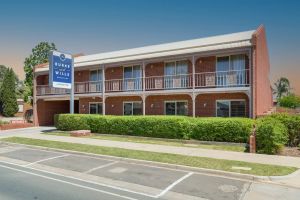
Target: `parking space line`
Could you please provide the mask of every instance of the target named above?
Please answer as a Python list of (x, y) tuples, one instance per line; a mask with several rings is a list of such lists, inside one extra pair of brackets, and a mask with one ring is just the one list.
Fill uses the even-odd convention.
[(94, 171), (100, 169), (113, 165), (119, 162), (117, 161), (116, 161), (102, 165), (99, 166), (88, 170), (82, 173), (86, 173), (86, 174)]
[(69, 154), (65, 154), (63, 155), (57, 156), (44, 159), (33, 162), (28, 164), (24, 165), (25, 167), (36, 164), (41, 162), (55, 159), (63, 157), (69, 156)]
[[(148, 197), (155, 198), (157, 197), (154, 195), (149, 194), (141, 192), (134, 191), (129, 189), (127, 189), (112, 185), (101, 183), (89, 180), (87, 180), (71, 176), (57, 173), (40, 169), (34, 168), (30, 166), (19, 165), (19, 164), (14, 163), (0, 160), (0, 162), (16, 166), (23, 167), (27, 169), (35, 170), (37, 171), (46, 173), (63, 177), (68, 178), (85, 182), (90, 183), (97, 185), (114, 189), (131, 193)], [(1, 167), (1, 163), (0, 165)]]
[(165, 189), (159, 194), (154, 197), (157, 198), (158, 198), (164, 195), (174, 187), (181, 182), (195, 173), (191, 172), (187, 174), (176, 181), (174, 182)]
[[(74, 183), (67, 181), (62, 180), (50, 177), (35, 173), (22, 170), (11, 167), (10, 167), (3, 165), (0, 164), (0, 168), (1, 167), (9, 169), (20, 172), (28, 174), (35, 176), (41, 177), (47, 179), (63, 183), (68, 184), (82, 188), (95, 191), (106, 194), (118, 197), (125, 199), (132, 200), (139, 200), (137, 199), (121, 195), (98, 189), (82, 185)], [(29, 167), (28, 169), (30, 169)]]

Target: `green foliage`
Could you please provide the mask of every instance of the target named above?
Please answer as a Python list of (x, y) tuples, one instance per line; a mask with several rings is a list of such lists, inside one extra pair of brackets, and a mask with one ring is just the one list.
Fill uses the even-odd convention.
[(3, 82), (4, 76), (6, 72), (6, 71), (8, 68), (6, 66), (2, 65), (0, 65), (0, 89)]
[(48, 62), (48, 60), (49, 52), (52, 50), (56, 50), (55, 43), (41, 42), (39, 44), (32, 49), (32, 54), (31, 54), (26, 58), (25, 59), (24, 64), (25, 78), (25, 82), (24, 82), (27, 89), (25, 89), (24, 100), (28, 102), (29, 100), (28, 96), (33, 96), (33, 70), (34, 66)]
[(247, 142), (254, 121), (250, 119), (240, 118), (193, 118), (181, 116), (113, 116), (91, 115), (81, 115), (60, 114), (55, 117), (56, 127), (61, 130), (69, 130), (90, 129), (93, 133), (111, 134), (128, 135), (160, 138), (183, 139), (194, 139), (210, 141), (243, 142)]
[(300, 142), (300, 116), (298, 115), (290, 115), (286, 113), (277, 113), (266, 117), (267, 118), (273, 118), (279, 121), (283, 124), (284, 124), (287, 129), (289, 138), (288, 145), (291, 146), (298, 146), (298, 145)]
[(300, 97), (293, 94), (292, 94), (285, 96), (281, 97), (278, 101), (279, 101), (279, 105), (283, 107), (291, 108), (295, 108), (300, 107)]
[(0, 125), (8, 124), (8, 122), (0, 120)]
[(253, 125), (253, 120), (246, 118), (205, 118), (207, 119), (196, 118), (194, 122), (194, 127), (192, 133), (191, 138), (204, 141), (210, 141), (231, 142), (235, 142), (244, 143), (248, 141)]
[(16, 93), (16, 78), (15, 74), (12, 69), (7, 69), (9, 70), (6, 70), (3, 80), (3, 83), (1, 87), (0, 94), (1, 107), (1, 111), (4, 116), (9, 117), (14, 116), (14, 114), (18, 111), (18, 107)]
[(258, 153), (275, 154), (288, 142), (288, 131), (286, 127), (280, 121), (275, 119), (276, 118), (265, 117), (267, 118), (262, 118), (257, 120), (256, 123), (256, 143), (257, 151)]

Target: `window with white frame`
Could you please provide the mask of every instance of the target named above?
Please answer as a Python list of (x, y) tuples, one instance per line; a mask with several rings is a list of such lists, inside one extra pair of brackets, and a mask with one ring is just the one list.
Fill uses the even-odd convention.
[(90, 103), (89, 106), (89, 113), (92, 114), (102, 114), (102, 103), (94, 102), (92, 103)]
[(242, 85), (246, 84), (245, 67), (245, 63), (246, 63), (245, 59), (245, 55), (241, 54), (237, 54), (239, 55), (233, 55), (227, 56), (217, 57), (216, 72), (216, 85), (219, 86), (238, 85)]
[(123, 115), (141, 115), (143, 114), (142, 107), (142, 102), (123, 102)]
[(245, 100), (217, 100), (216, 103), (216, 116), (219, 117), (246, 117), (246, 104)]
[(135, 65), (133, 66), (128, 66), (124, 67), (124, 89), (127, 90), (141, 90), (142, 88), (142, 70), (140, 65)]
[[(90, 76), (89, 78), (90, 82), (88, 86), (89, 86), (89, 92), (98, 92), (102, 90), (102, 69), (97, 69), (99, 70), (91, 70), (90, 72)], [(82, 87), (83, 90), (85, 86), (86, 85), (80, 85), (79, 83), (78, 87)]]
[(187, 87), (188, 85), (188, 61), (186, 60), (182, 60), (180, 61), (166, 62), (165, 64), (164, 73), (165, 77), (164, 79), (164, 83), (166, 88), (178, 88)]
[(166, 101), (165, 104), (165, 114), (168, 115), (188, 115), (188, 105), (187, 101)]

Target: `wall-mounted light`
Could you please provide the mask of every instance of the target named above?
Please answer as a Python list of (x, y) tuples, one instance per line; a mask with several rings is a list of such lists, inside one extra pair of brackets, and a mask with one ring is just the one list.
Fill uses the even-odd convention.
[(112, 103), (111, 107), (113, 108), (114, 106)]
[(114, 70), (114, 69), (112, 69), (111, 71), (113, 74)]
[(151, 104), (150, 107), (153, 108), (154, 106), (154, 104)]
[(204, 102), (203, 107), (206, 107), (207, 105), (207, 103), (205, 103)]

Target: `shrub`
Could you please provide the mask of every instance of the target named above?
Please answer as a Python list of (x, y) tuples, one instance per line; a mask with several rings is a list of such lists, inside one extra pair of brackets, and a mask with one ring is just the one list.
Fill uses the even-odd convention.
[(70, 114), (58, 114), (60, 115), (55, 115), (54, 120), (55, 125), (57, 129), (66, 131), (77, 130), (89, 130), (90, 128), (89, 124), (87, 122), (87, 115), (83, 115), (77, 114), (74, 115)]
[(280, 122), (284, 124), (287, 129), (288, 133), (289, 140), (288, 143), (289, 146), (298, 146), (298, 145), (300, 141), (300, 116), (294, 115), (290, 115), (286, 113), (276, 113), (278, 114), (273, 114), (269, 116), (266, 117), (269, 118), (273, 118), (280, 121)]
[(248, 141), (253, 125), (253, 119), (241, 118), (196, 118), (194, 121), (194, 125), (192, 133), (191, 138), (199, 140), (208, 141), (234, 142), (244, 143)]
[(283, 107), (291, 108), (295, 108), (300, 107), (300, 97), (293, 94), (290, 94), (290, 95), (282, 97), (279, 100), (279, 105)]
[(253, 120), (244, 118), (193, 118), (181, 116), (110, 116), (94, 115), (62, 114), (56, 117), (56, 127), (61, 130), (72, 130), (85, 129), (89, 128), (93, 133), (110, 134), (129, 135), (160, 138), (183, 139), (189, 139), (191, 138), (200, 140), (232, 142), (247, 142), (253, 122)]
[(287, 128), (280, 121), (273, 118), (261, 118), (256, 121), (256, 140), (257, 152), (259, 153), (274, 154), (278, 152), (288, 141), (288, 137)]

